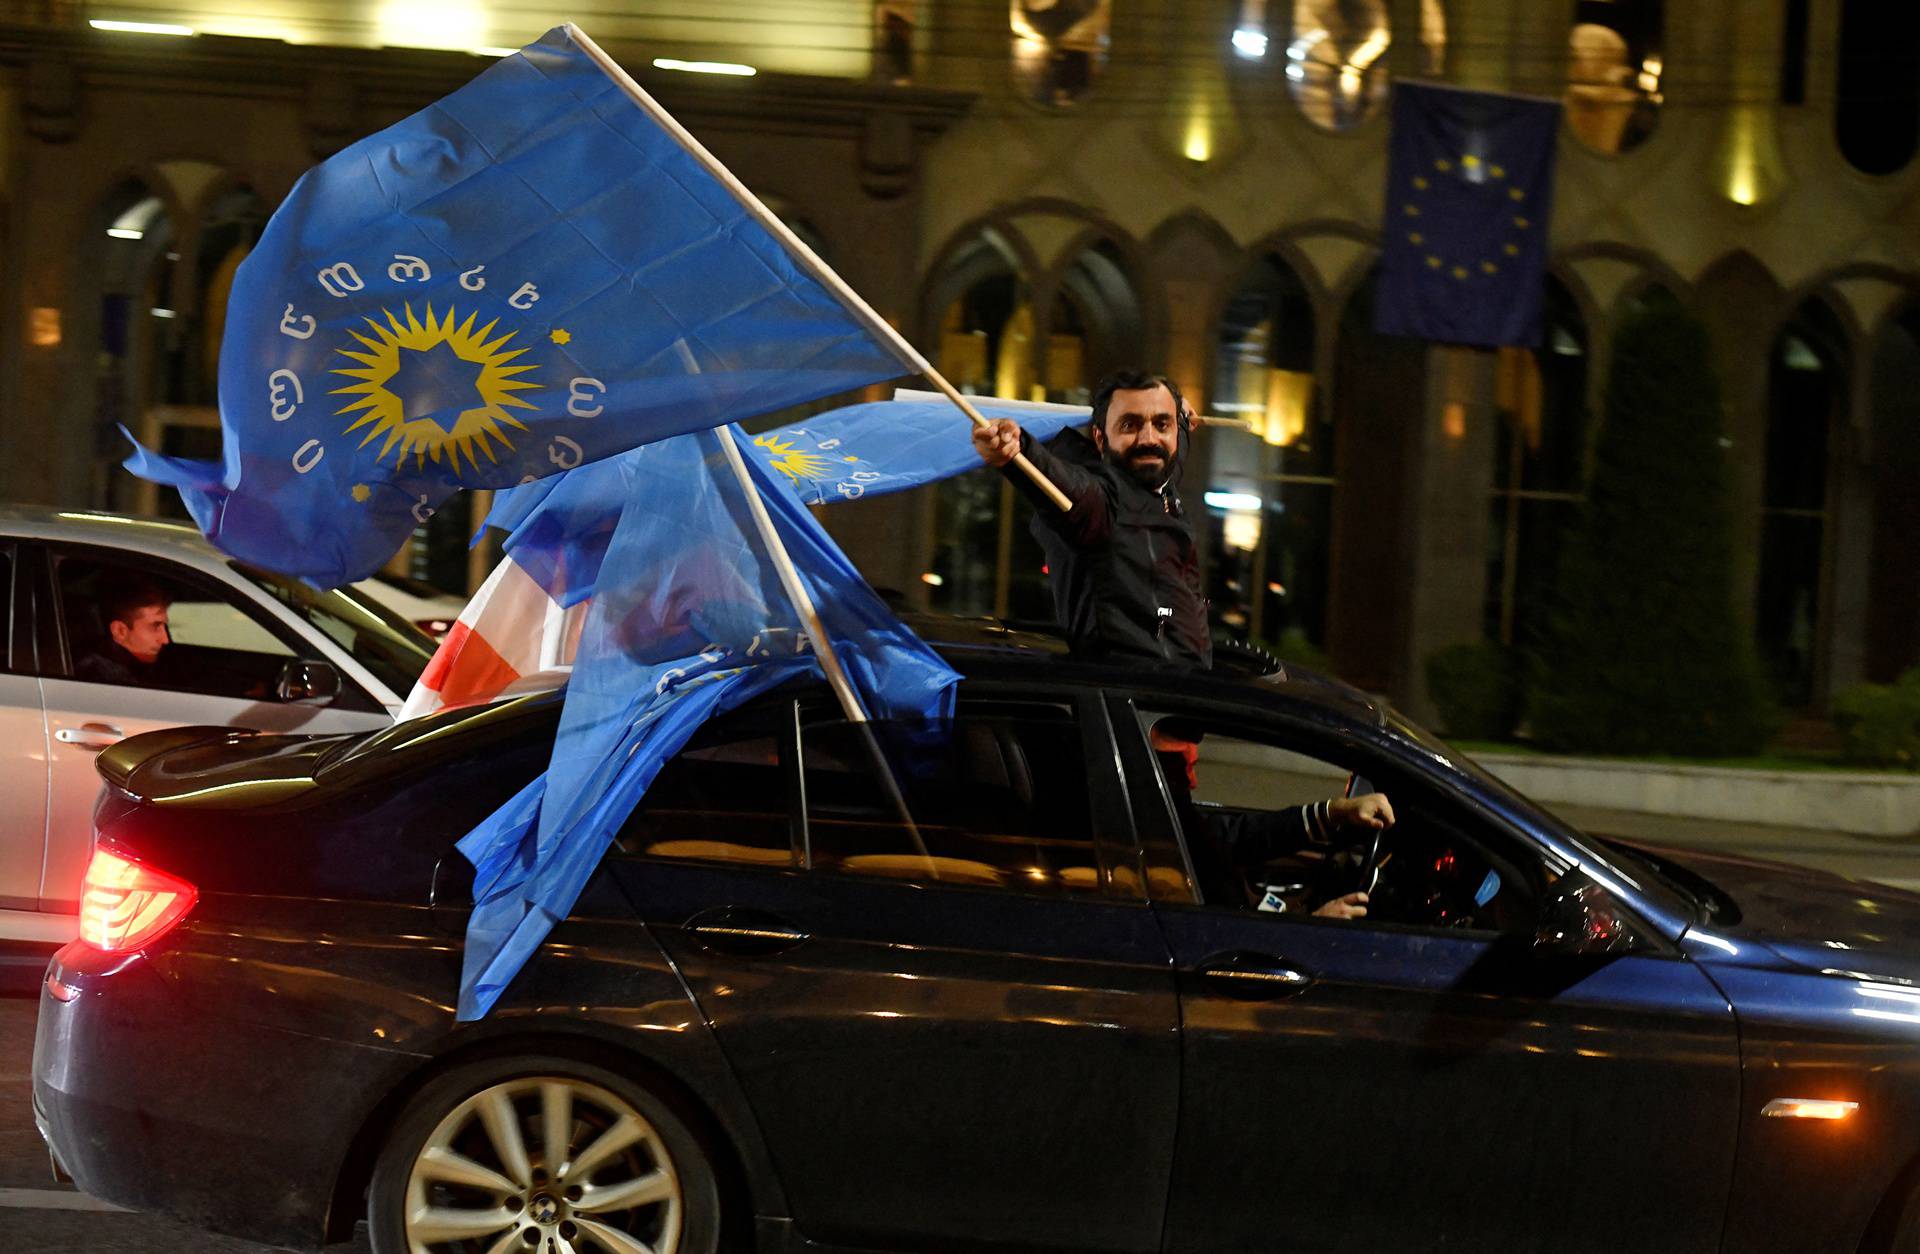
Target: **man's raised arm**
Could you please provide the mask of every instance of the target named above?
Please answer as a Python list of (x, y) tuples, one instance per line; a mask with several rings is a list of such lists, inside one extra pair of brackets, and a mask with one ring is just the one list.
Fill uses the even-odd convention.
[[(1035, 505), (1041, 522), (1076, 547), (1089, 547), (1106, 542), (1113, 530), (1114, 504), (1110, 485), (1099, 476), (1054, 455), (1049, 449), (1030, 438), (1013, 420), (999, 419), (984, 427), (976, 426), (971, 433), (975, 450), (987, 466), (1002, 470), (1009, 482)], [(1015, 453), (1022, 453), (1073, 502), (1072, 509), (1063, 515), (1024, 475), (1006, 473)]]

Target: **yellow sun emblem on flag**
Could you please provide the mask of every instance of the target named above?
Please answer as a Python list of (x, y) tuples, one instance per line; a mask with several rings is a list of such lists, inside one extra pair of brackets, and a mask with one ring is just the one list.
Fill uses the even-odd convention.
[[(536, 368), (534, 364), (510, 365), (526, 349), (506, 349), (514, 331), (489, 340), (498, 318), (475, 330), (476, 313), (461, 321), (451, 305), (441, 317), (428, 305), (423, 323), (408, 304), (402, 318), (385, 309), (386, 324), (367, 318), (372, 335), (349, 332), (367, 351), (338, 350), (360, 365), (332, 371), (360, 381), (332, 390), (332, 394), (359, 394), (359, 398), (341, 406), (340, 416), (364, 410), (346, 431), (369, 427), (360, 447), (384, 437), (376, 461), (398, 448), (398, 461), (412, 453), (418, 465), (446, 460), (457, 472), (462, 455), (477, 470), (479, 453), (497, 463), (493, 442), (511, 451), (507, 428), (527, 430), (507, 409), (535, 407), (515, 394), (541, 385), (514, 377)], [(398, 377), (418, 370), (414, 362), (432, 361), (435, 369), (405, 383)]]
[(755, 436), (754, 445), (766, 449), (771, 455), (769, 463), (792, 480), (825, 478), (834, 468), (833, 462), (825, 456), (803, 450), (796, 444), (772, 434)]

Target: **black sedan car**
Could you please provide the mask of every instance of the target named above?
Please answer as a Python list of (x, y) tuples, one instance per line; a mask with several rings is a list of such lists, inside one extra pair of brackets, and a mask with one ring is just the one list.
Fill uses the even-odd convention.
[[(1092, 668), (1028, 646), (948, 646), (966, 679), (949, 728), (875, 728), (907, 805), (884, 788), (865, 729), (847, 724), (823, 691), (789, 688), (713, 722), (661, 773), (570, 915), (482, 1022), (454, 1021), (471, 872), (452, 843), (544, 767), (558, 718), (554, 696), (444, 713), (364, 736), (299, 738), (205, 729), (152, 733), (108, 753), (83, 934), (48, 969), (36, 1041), (34, 1107), (59, 1164), (92, 1194), (264, 1241), (312, 1247), (366, 1222), (380, 1254), (776, 1251), (1883, 1251), (1920, 1249), (1920, 897), (1750, 860), (1629, 851), (1573, 832), (1365, 696), (1327, 681)], [(1341, 825), (1332, 798), (1378, 793), (1391, 799), (1392, 826)], [(1370, 894), (1364, 919), (1315, 912), (1354, 890)]]

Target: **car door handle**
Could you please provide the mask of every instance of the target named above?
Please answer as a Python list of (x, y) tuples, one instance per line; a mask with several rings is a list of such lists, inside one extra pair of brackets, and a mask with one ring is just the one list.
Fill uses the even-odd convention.
[(1210, 958), (1199, 967), (1198, 975), (1225, 995), (1243, 999), (1262, 1000), (1297, 994), (1313, 982), (1311, 976), (1268, 955), (1253, 953), (1229, 953)]
[(113, 746), (125, 738), (120, 728), (102, 723), (90, 722), (75, 728), (62, 728), (55, 732), (55, 739), (61, 743), (73, 745), (87, 749), (102, 750)]
[(721, 907), (700, 912), (687, 921), (685, 928), (700, 944), (711, 950), (746, 955), (770, 955), (791, 949), (809, 940), (810, 935), (770, 913), (734, 907)]

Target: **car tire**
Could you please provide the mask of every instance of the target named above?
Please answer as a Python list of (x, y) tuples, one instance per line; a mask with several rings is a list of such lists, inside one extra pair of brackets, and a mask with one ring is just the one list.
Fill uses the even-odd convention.
[[(658, 1254), (716, 1254), (720, 1240), (721, 1194), (710, 1156), (682, 1116), (648, 1085), (599, 1065), (558, 1054), (484, 1058), (456, 1066), (426, 1083), (400, 1111), (375, 1163), (367, 1195), (369, 1232), (375, 1254), (473, 1254), (510, 1249), (518, 1254), (651, 1248)], [(557, 1164), (547, 1142), (566, 1139)], [(640, 1244), (622, 1244), (621, 1234)]]

